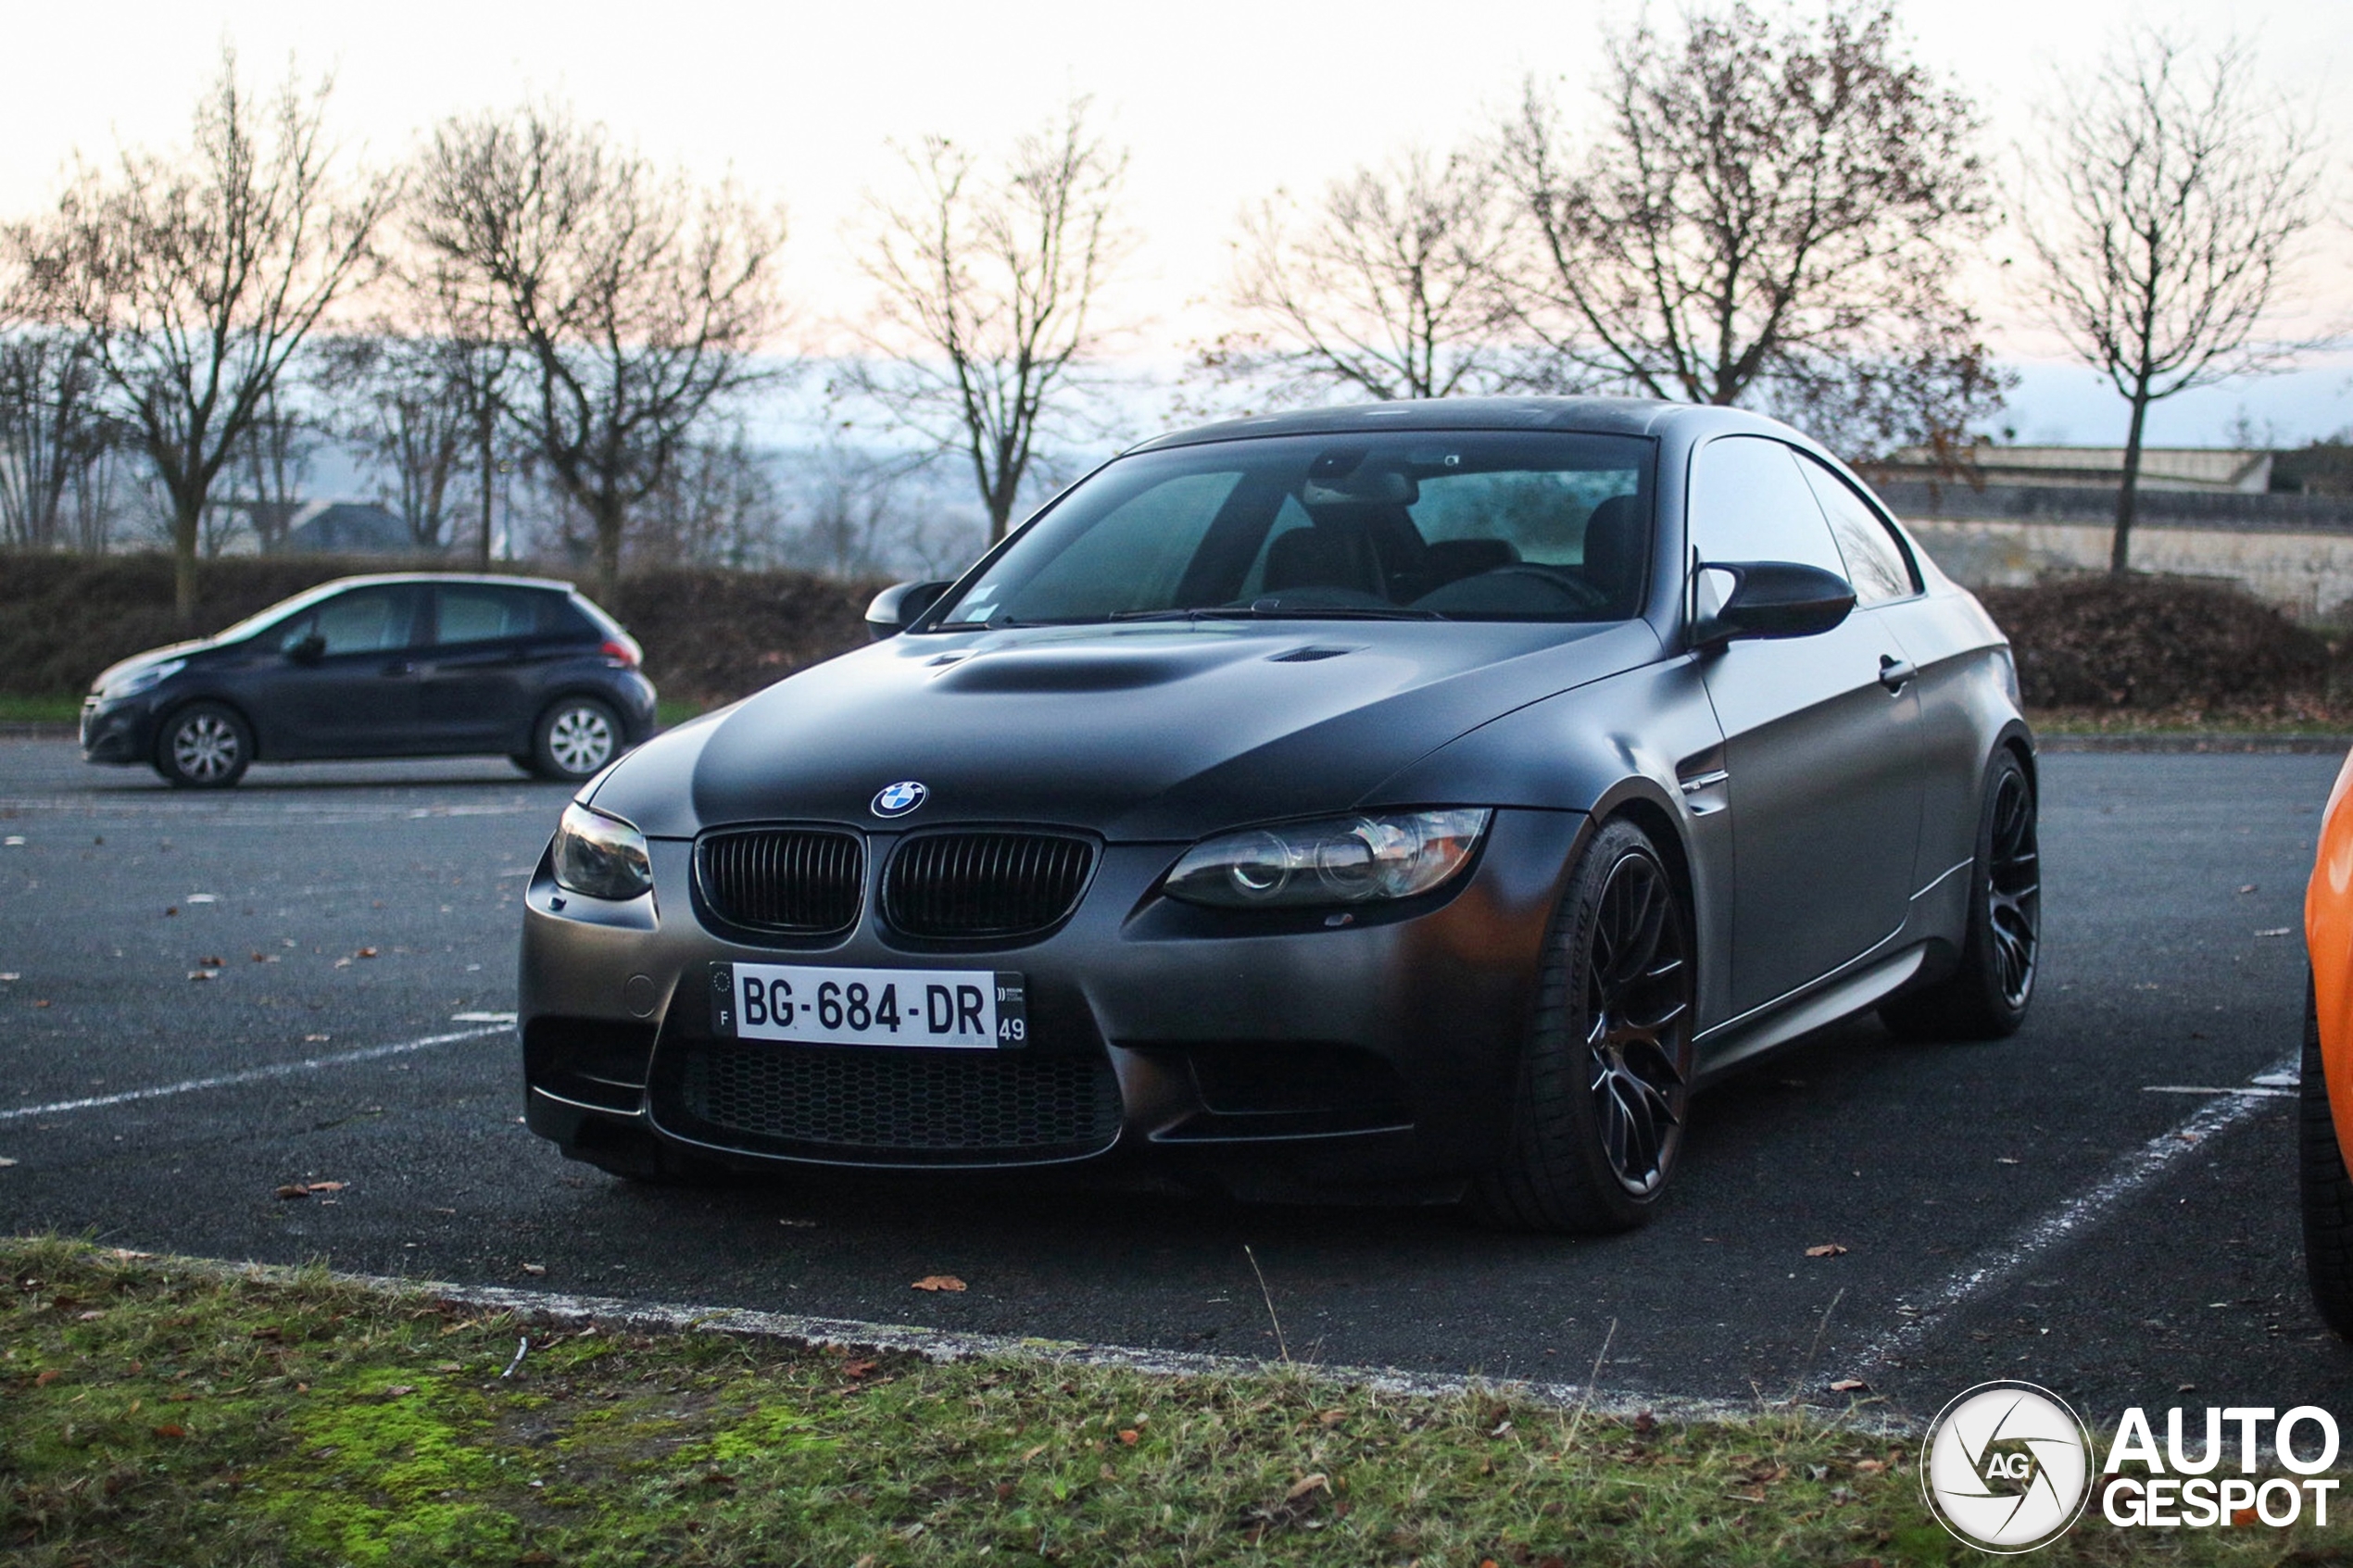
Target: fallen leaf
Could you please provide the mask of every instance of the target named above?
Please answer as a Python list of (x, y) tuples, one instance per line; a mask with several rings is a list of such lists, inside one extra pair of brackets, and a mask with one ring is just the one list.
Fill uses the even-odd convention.
[(306, 1184), (308, 1190), (312, 1193), (332, 1192), (338, 1192), (346, 1189), (347, 1184), (341, 1181), (319, 1181)]
[(1118, 1440), (1125, 1446), (1133, 1447), (1139, 1443), (1141, 1435), (1135, 1429), (1122, 1429), (1117, 1433)]
[(212, 970), (200, 968), (188, 972), (187, 978), (191, 981), (202, 982), (215, 980), (218, 972)]
[(853, 1379), (862, 1378), (870, 1374), (877, 1369), (878, 1363), (871, 1359), (849, 1361), (842, 1369), (844, 1375)]
[(274, 1188), (273, 1196), (281, 1199), (302, 1199), (309, 1197), (309, 1190), (306, 1185), (299, 1184), (287, 1184)]
[(1315, 1473), (1305, 1476), (1289, 1488), (1285, 1495), (1285, 1502), (1294, 1502), (1315, 1490), (1330, 1491), (1328, 1477), (1324, 1473)]
[(36, 998), (31, 1005), (37, 1009), (48, 1009), (53, 1005), (50, 999), (44, 998)]
[(333, 967), (339, 969), (350, 966), (353, 961), (350, 958), (339, 958), (333, 961)]
[(208, 956), (200, 959), (198, 962), (201, 967), (217, 969), (225, 967), (225, 960), (218, 956)]
[(1996, 1157), (1995, 1163), (2006, 1165), (2015, 1166), (2022, 1163), (2019, 1159), (2010, 1157)]
[(1859, 1474), (1882, 1474), (1887, 1468), (1885, 1461), (1867, 1459), (1856, 1462), (1855, 1468)]
[(170, 906), (165, 909), (164, 914), (167, 918), (177, 916), (180, 912), (177, 906)]
[(386, 1398), (400, 1398), (415, 1392), (414, 1386), (407, 1385), (392, 1385), (382, 1391)]
[(330, 1041), (332, 1037), (331, 1034), (321, 1033), (306, 1034), (303, 1038), (305, 1043), (322, 1043)]
[(1831, 1391), (1843, 1393), (1869, 1391), (1869, 1384), (1860, 1378), (1847, 1377), (1835, 1380), (1829, 1386)]
[(544, 1263), (525, 1262), (521, 1265), (523, 1273), (535, 1276), (544, 1276), (547, 1273), (547, 1267)]
[(446, 1361), (436, 1364), (432, 1370), (437, 1373), (447, 1374), (456, 1374), (462, 1373), (464, 1369), (462, 1362), (453, 1361)]
[(1040, 1443), (1028, 1449), (1022, 1455), (1020, 1462), (1026, 1464), (1036, 1459), (1038, 1455), (1044, 1452), (1050, 1445), (1046, 1443)]
[(19, 1161), (16, 1158), (6, 1157), (0, 1157), (0, 1170), (17, 1165)]
[(2252, 934), (2258, 938), (2272, 938), (2289, 936), (2295, 929), (2291, 925), (2284, 927), (2259, 929)]
[(995, 1491), (998, 1499), (1001, 1501), (1008, 1499), (1013, 1496), (1015, 1489), (1013, 1483), (1001, 1481), (996, 1484)]
[(45, 1386), (59, 1378), (62, 1374), (58, 1369), (52, 1368), (42, 1371), (35, 1378), (35, 1386)]
[(2242, 884), (2237, 889), (2237, 893), (2241, 895), (2252, 894), (2257, 891), (2257, 884)]
[(77, 1314), (77, 1321), (83, 1322), (93, 1322), (102, 1320), (106, 1314), (102, 1310), (89, 1310)]
[(153, 1435), (157, 1437), (173, 1439), (183, 1438), (187, 1436), (186, 1428), (177, 1424), (168, 1424), (153, 1427)]
[(0, 983), (11, 983), (20, 980), (21, 976), (19, 972), (0, 972)]
[(957, 1276), (941, 1274), (925, 1276), (912, 1283), (911, 1287), (929, 1292), (963, 1292), (968, 1288), (965, 1282)]
[(1811, 1258), (1820, 1258), (1839, 1256), (1846, 1253), (1848, 1249), (1844, 1245), (1834, 1243), (1827, 1243), (1806, 1248), (1805, 1256)]
[(359, 959), (375, 959), (378, 955), (378, 949), (372, 947), (364, 947), (355, 951), (354, 957)]

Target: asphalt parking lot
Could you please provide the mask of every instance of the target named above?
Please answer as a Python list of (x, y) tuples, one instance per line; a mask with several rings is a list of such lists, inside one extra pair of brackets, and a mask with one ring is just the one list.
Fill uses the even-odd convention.
[[(1851, 1378), (1915, 1416), (1987, 1376), (2041, 1381), (2094, 1411), (2182, 1403), (2353, 1406), (2353, 1352), (2324, 1334), (2303, 1296), (2291, 1147), (2292, 1074), (2302, 1006), (2301, 891), (2334, 757), (2051, 755), (2044, 763), (2046, 969), (2029, 1028), (2002, 1044), (1900, 1046), (1869, 1024), (1829, 1031), (1701, 1098), (1677, 1195), (1655, 1225), (1630, 1237), (1579, 1242), (1489, 1235), (1445, 1210), (1263, 1208), (1088, 1185), (797, 1178), (714, 1192), (636, 1188), (565, 1161), (520, 1125), (519, 1071), (507, 1027), (522, 886), (565, 796), (497, 762), (262, 768), (227, 796), (174, 794), (145, 772), (84, 768), (69, 742), (0, 738), (0, 1227), (87, 1235), (118, 1246), (476, 1283), (1247, 1356), (1276, 1354), (1270, 1304), (1294, 1359), (1582, 1382), (1637, 1396), (1775, 1400)], [(963, 1294), (922, 1294), (910, 1283), (944, 1273), (969, 1283)], [(299, 1201), (272, 1196), (292, 1183), (343, 1183)]]

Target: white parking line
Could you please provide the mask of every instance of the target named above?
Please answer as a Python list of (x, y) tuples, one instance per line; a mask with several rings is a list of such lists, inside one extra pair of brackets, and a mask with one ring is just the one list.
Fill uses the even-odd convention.
[(351, 1051), (267, 1065), (229, 1073), (145, 1088), (0, 1110), (0, 1122), (78, 1111), (269, 1080), (334, 1066), (382, 1059), (502, 1033), (505, 1024), (473, 1028)]
[(1897, 1305), (1906, 1320), (1869, 1343), (1851, 1365), (1853, 1374), (1866, 1374), (1912, 1348), (1960, 1307), (2012, 1280), (2032, 1263), (2096, 1223), (2205, 1142), (2255, 1115), (2268, 1101), (2287, 1092), (2280, 1085), (2296, 1082), (2299, 1058), (2292, 1057), (2256, 1077), (2251, 1085), (2217, 1094), (2209, 1104), (2130, 1155), (2097, 1185), (2044, 1218), (2007, 1246), (1954, 1276), (1923, 1300)]

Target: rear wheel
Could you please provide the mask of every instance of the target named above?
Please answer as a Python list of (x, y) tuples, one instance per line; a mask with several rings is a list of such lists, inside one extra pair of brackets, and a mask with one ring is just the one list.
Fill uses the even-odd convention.
[(2003, 746), (1989, 766), (1971, 879), (1969, 922), (1958, 968), (1942, 982), (1895, 998), (1879, 1010), (1882, 1022), (1896, 1035), (1915, 1039), (1990, 1039), (2008, 1036), (2022, 1025), (2033, 990), (2040, 957), (2040, 881), (2037, 807), (2032, 784), (2016, 753)]
[(1579, 866), (1548, 937), (1531, 1038), (1522, 1060), (1510, 1146), (1500, 1165), (1475, 1183), (1470, 1201), (1482, 1219), (1513, 1229), (1572, 1233), (1620, 1232), (1646, 1221), (1673, 1172), (1687, 1113), (1692, 1060), (1693, 969), (1687, 920), (1671, 879), (1647, 834), (1622, 819), (1601, 828)]
[(250, 729), (239, 714), (220, 703), (196, 702), (179, 709), (169, 717), (158, 734), (153, 764), (158, 773), (177, 788), (227, 788), (241, 780), (252, 758), (253, 743)]
[(585, 780), (605, 767), (621, 750), (621, 726), (615, 712), (602, 701), (584, 696), (560, 698), (543, 713), (534, 730), (533, 770), (546, 779), (574, 783)]
[(2315, 997), (2308, 979), (2308, 1004), (2302, 1059), (2298, 1124), (2300, 1200), (2308, 1280), (2316, 1308), (2328, 1326), (2341, 1336), (2353, 1339), (2353, 1177), (2348, 1175), (2330, 1106), (2320, 1044)]

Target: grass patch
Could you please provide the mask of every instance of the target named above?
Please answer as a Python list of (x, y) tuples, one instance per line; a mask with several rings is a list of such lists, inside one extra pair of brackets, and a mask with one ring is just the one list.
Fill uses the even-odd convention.
[(669, 729), (686, 722), (709, 710), (712, 704), (689, 699), (662, 696), (657, 699), (657, 723), (662, 729)]
[(79, 722), (82, 697), (75, 695), (42, 696), (0, 693), (0, 721)]
[[(128, 1563), (579, 1564), (1321, 1563), (1325, 1564), (1977, 1563), (1925, 1515), (1906, 1447), (1798, 1413), (1713, 1426), (1604, 1420), (1481, 1392), (1445, 1399), (1383, 1398), (1294, 1371), (1176, 1378), (1029, 1361), (928, 1364), (717, 1336), (554, 1331), (421, 1296), (377, 1293), (314, 1273), (275, 1284), (47, 1239), (0, 1244), (0, 1555), (25, 1568)], [(2037, 1562), (2313, 1562), (2332, 1530), (2118, 1533), (2093, 1518)], [(525, 1333), (532, 1346), (516, 1377), (499, 1375)]]

